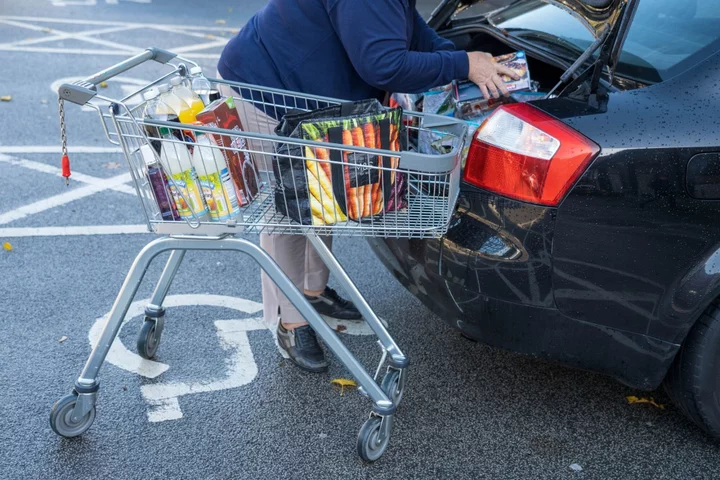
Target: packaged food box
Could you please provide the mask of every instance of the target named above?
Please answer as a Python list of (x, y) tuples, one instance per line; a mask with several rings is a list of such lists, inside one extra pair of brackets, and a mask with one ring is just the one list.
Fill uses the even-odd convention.
[[(226, 159), (236, 190), (236, 194), (239, 204), (243, 206), (253, 200), (258, 193), (258, 175), (254, 160), (248, 150), (247, 142), (244, 137), (216, 134), (210, 134), (217, 145), (228, 148), (221, 150)], [(197, 122), (206, 126), (243, 132), (243, 128), (236, 110), (233, 97), (217, 99), (196, 115)]]
[(531, 80), (526, 55), (524, 51), (518, 51), (516, 52), (496, 57), (494, 57), (495, 62), (509, 68), (521, 77), (519, 80), (514, 80), (508, 76), (502, 74), (501, 76), (509, 92), (531, 89)]
[(422, 111), (425, 113), (448, 116), (453, 116), (455, 110), (454, 83), (451, 83), (444, 86), (434, 88), (429, 91), (424, 93), (423, 98), (423, 104)]
[[(468, 120), (481, 116), (499, 105), (511, 101), (506, 97), (485, 99), (479, 87), (468, 79), (464, 81), (456, 82), (454, 86), (455, 114), (457, 118)], [(512, 69), (521, 76), (520, 80), (513, 80), (509, 77), (503, 76), (508, 92), (516, 92), (534, 88), (530, 79), (526, 56), (524, 51), (519, 51), (511, 54), (495, 57), (494, 60)]]

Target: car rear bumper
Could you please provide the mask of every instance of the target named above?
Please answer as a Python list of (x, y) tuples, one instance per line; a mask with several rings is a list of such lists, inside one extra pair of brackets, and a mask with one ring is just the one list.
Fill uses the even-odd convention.
[(457, 218), (444, 239), (368, 239), (378, 257), (402, 284), (442, 319), (468, 336), (487, 344), (557, 362), (573, 367), (609, 375), (634, 388), (653, 389), (660, 384), (679, 347), (647, 336), (570, 318), (562, 314), (555, 306), (552, 288), (552, 237), (554, 211), (495, 197), (479, 191), (466, 193), (461, 198)]

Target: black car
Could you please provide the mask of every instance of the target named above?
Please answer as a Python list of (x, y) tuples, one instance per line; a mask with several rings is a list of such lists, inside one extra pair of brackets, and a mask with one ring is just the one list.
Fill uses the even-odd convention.
[(461, 49), (485, 51), (497, 55), (523, 49), (528, 54), (530, 74), (543, 90), (558, 97), (500, 106), (475, 134), (465, 165), (457, 210), (446, 237), (439, 239), (378, 239), (370, 242), (377, 255), (403, 285), (435, 313), (467, 336), (488, 344), (612, 376), (632, 388), (651, 390), (663, 385), (680, 410), (713, 436), (720, 437), (720, 27), (720, 2), (716, 0), (508, 0), (491, 2), (499, 8), (489, 13), (473, 14), (485, 2), (474, 0), (445, 0), (435, 11), (429, 23)]

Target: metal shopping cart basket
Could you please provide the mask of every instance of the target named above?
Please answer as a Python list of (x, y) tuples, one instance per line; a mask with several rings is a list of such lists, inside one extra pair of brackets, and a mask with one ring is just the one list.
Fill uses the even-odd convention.
[[(164, 328), (165, 310), (162, 304), (187, 250), (231, 250), (245, 253), (254, 259), (310, 324), (320, 338), (360, 384), (360, 391), (373, 401), (372, 413), (359, 432), (358, 452), (362, 459), (372, 462), (383, 454), (389, 441), (394, 415), (404, 390), (408, 360), (320, 236), (337, 235), (422, 238), (442, 236), (446, 231), (457, 199), (461, 165), (460, 156), (467, 127), (453, 119), (408, 112), (403, 113), (402, 148), (377, 149), (277, 136), (261, 124), (259, 112), (268, 112), (268, 108), (308, 110), (343, 104), (338, 100), (209, 78), (213, 86), (228, 85), (243, 93), (236, 103), (246, 117), (256, 115), (252, 123), (262, 127), (242, 131), (143, 119), (144, 102), (135, 102), (144, 92), (174, 77), (187, 77), (194, 62), (154, 47), (81, 81), (59, 87), (61, 130), (65, 155), (64, 101), (90, 106), (98, 112), (108, 140), (122, 148), (151, 233), (163, 235), (143, 248), (135, 259), (115, 301), (99, 340), (93, 349), (70, 395), (61, 398), (52, 408), (50, 419), (53, 430), (64, 438), (81, 435), (94, 423), (99, 372), (149, 265), (161, 252), (171, 252), (146, 311), (138, 342), (139, 353), (148, 359), (154, 356)], [(288, 187), (275, 177), (280, 162), (299, 161), (324, 168), (344, 164), (349, 154), (377, 155), (384, 160), (367, 164), (363, 174), (405, 176), (404, 206), (391, 211), (381, 204), (380, 214), (354, 220), (336, 211), (326, 212), (333, 218), (310, 222), (297, 221), (277, 207)], [(306, 235), (335, 278), (351, 298), (378, 339), (383, 354), (373, 376), (358, 361), (263, 248), (243, 237), (258, 233)], [(234, 217), (225, 219), (190, 209), (191, 214), (182, 216), (176, 211), (187, 203), (197, 202), (174, 175), (167, 175), (179, 157), (164, 151), (201, 151), (200, 161), (213, 163), (239, 153), (253, 156), (250, 179), (243, 169), (244, 182), (257, 187), (238, 200)], [(96, 85), (150, 60), (171, 66), (170, 72), (118, 101), (98, 94)], [(415, 140), (425, 134), (442, 139), (448, 150), (427, 155), (414, 151)], [(159, 191), (148, 166), (157, 160), (165, 171), (165, 191)], [(231, 182), (220, 182), (221, 196), (242, 194)], [(331, 154), (325, 160), (311, 154), (320, 147)], [(171, 218), (162, 197), (174, 199)], [(216, 139), (201, 146), (200, 135)], [(308, 199), (313, 192), (293, 192)], [(204, 164), (200, 169), (221, 170)], [(385, 365), (383, 380), (377, 379)], [(302, 173), (308, 180), (309, 168)]]

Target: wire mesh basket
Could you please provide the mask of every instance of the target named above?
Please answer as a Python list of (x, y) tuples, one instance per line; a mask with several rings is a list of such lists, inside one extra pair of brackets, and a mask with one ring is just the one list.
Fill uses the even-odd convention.
[[(451, 118), (404, 112), (400, 129), (392, 143), (381, 150), (361, 142), (336, 142), (278, 136), (273, 131), (278, 119), (288, 112), (309, 111), (342, 104), (342, 101), (210, 78), (211, 84), (220, 89), (234, 88), (235, 99), (228, 103), (234, 108), (241, 128), (217, 128), (217, 122), (186, 124), (144, 118), (145, 100), (130, 108), (120, 101), (102, 118), (110, 123), (127, 160), (150, 230), (158, 234), (220, 235), (230, 233), (304, 234), (311, 231), (321, 235), (333, 235), (422, 238), (442, 236), (446, 231), (458, 194), (465, 125)], [(431, 142), (442, 147), (419, 153), (418, 143)], [(135, 93), (139, 95), (159, 82), (154, 82)], [(293, 169), (291, 175), (279, 174), (289, 166)], [(331, 172), (344, 172), (344, 179)], [(349, 162), (349, 158), (361, 160), (357, 163)]]

